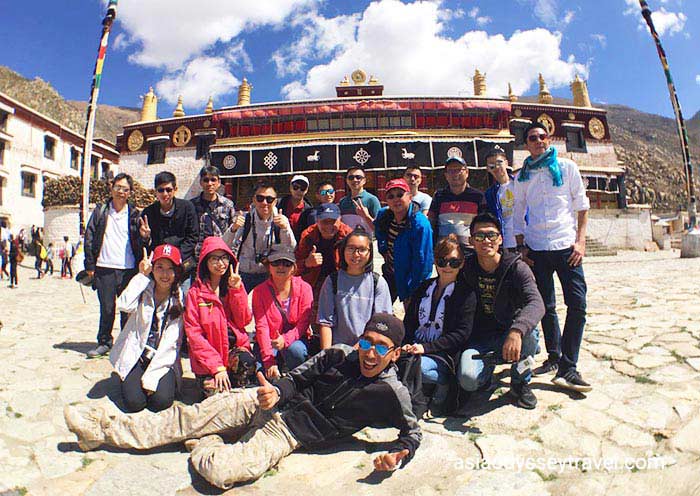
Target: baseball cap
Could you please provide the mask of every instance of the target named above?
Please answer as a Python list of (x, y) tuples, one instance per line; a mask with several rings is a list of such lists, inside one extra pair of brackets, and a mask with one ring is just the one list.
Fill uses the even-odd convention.
[(272, 249), (269, 254), (267, 258), (268, 262), (273, 262), (279, 260), (286, 260), (296, 263), (296, 258), (294, 252), (288, 248), (280, 246)]
[(463, 158), (456, 155), (453, 155), (448, 158), (445, 162), (445, 166), (453, 162), (457, 162), (463, 166), (465, 167), (467, 166), (466, 162)]
[(182, 262), (181, 254), (178, 248), (172, 245), (168, 244), (158, 245), (154, 250), (153, 255), (151, 262), (153, 265), (157, 261), (161, 259), (167, 259), (171, 261), (175, 266), (180, 266)]
[(294, 175), (290, 181), (290, 184), (296, 182), (302, 182), (309, 186), (309, 181), (307, 177), (303, 175)]
[(485, 158), (487, 159), (490, 157), (500, 155), (506, 156), (507, 155), (504, 149), (498, 145), (494, 145), (487, 153)]
[(394, 346), (400, 346), (404, 338), (405, 332), (403, 322), (392, 314), (386, 313), (375, 313), (366, 324), (364, 330), (367, 331), (372, 331), (390, 338)]
[(389, 190), (398, 188), (406, 192), (410, 192), (410, 188), (407, 183), (403, 178), (396, 178), (398, 179), (393, 179), (389, 181), (385, 184), (385, 191), (389, 191)]
[(329, 203), (327, 204), (323, 204), (316, 207), (316, 216), (317, 220), (331, 219), (336, 220), (340, 218), (341, 214), (340, 209), (338, 205), (333, 203)]

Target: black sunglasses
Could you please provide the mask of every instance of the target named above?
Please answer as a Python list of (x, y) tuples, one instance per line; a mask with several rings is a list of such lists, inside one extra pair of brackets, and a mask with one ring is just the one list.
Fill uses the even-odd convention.
[(294, 190), (300, 190), (304, 191), (308, 189), (308, 187), (304, 184), (303, 183), (301, 184), (294, 183), (293, 182), (292, 187)]
[(258, 203), (262, 203), (265, 202), (269, 204), (271, 204), (275, 202), (277, 197), (260, 195), (255, 195), (255, 199)]
[(360, 180), (365, 179), (365, 176), (363, 175), (348, 175), (347, 178), (349, 180)]
[(436, 263), (438, 267), (443, 268), (447, 267), (448, 265), (452, 268), (459, 268), (459, 267), (462, 263), (462, 259), (456, 258), (439, 258)]
[(286, 268), (292, 267), (295, 263), (285, 259), (281, 259), (270, 262), (270, 266), (277, 267), (282, 266)]
[(174, 191), (174, 188), (170, 187), (160, 187), (155, 190), (159, 193), (163, 193), (165, 192), (170, 193)]
[(539, 140), (543, 141), (548, 138), (548, 134), (532, 134), (527, 136), (528, 141), (533, 142), (539, 141)]
[(487, 239), (491, 241), (495, 241), (501, 234), (498, 232), (478, 232), (473, 234), (472, 235), (472, 239), (478, 242), (482, 242), (486, 240)]

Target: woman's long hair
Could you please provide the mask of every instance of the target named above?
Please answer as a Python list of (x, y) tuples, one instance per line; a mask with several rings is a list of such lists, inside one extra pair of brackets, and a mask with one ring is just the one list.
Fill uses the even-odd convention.
[[(183, 271), (182, 267), (174, 264), (169, 260), (172, 265), (173, 265), (175, 273), (175, 277), (172, 283), (171, 282), (169, 297), (171, 302), (168, 314), (168, 319), (176, 319), (183, 314), (184, 310), (179, 294), (180, 283), (183, 275)], [(155, 285), (155, 278), (152, 271), (150, 276), (153, 280)]]
[[(219, 284), (219, 293), (220, 297), (226, 297), (229, 288), (228, 283), (229, 278), (228, 276), (229, 272), (233, 270), (234, 259), (227, 254), (229, 258), (229, 268), (221, 277)], [(198, 276), (202, 281), (209, 283), (211, 282), (211, 275), (207, 264), (208, 258), (211, 256), (211, 252), (199, 263)]]
[(339, 252), (340, 268), (342, 270), (347, 271), (348, 265), (345, 259), (345, 251), (348, 241), (351, 237), (365, 237), (369, 243), (369, 259), (364, 268), (364, 272), (368, 273), (373, 271), (373, 260), (374, 256), (373, 251), (373, 245), (372, 238), (369, 233), (360, 226), (357, 226), (355, 229), (339, 242), (337, 248)]

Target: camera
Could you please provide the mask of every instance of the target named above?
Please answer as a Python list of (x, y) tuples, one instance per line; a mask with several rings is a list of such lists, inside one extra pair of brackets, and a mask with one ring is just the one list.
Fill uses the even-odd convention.
[(256, 253), (255, 256), (255, 263), (258, 264), (262, 264), (268, 257), (268, 253)]
[(155, 349), (148, 345), (146, 345), (142, 355), (142, 358), (146, 361), (150, 361), (154, 358), (156, 351)]

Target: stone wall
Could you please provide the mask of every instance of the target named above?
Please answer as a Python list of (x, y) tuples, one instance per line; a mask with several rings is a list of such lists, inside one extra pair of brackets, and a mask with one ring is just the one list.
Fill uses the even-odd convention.
[[(79, 205), (64, 206), (48, 207), (44, 208), (44, 245), (48, 246), (49, 243), (53, 243), (55, 247), (62, 243), (64, 236), (68, 236), (70, 243), (77, 244), (80, 239), (79, 230)], [(81, 249), (74, 258), (72, 265), (75, 273), (83, 268), (83, 252)], [(60, 271), (60, 265), (55, 265), (59, 262), (55, 257), (54, 264)], [(95, 205), (90, 205), (89, 215)], [(54, 250), (54, 256), (57, 257), (57, 250)]]
[(120, 158), (119, 171), (129, 174), (146, 188), (152, 188), (155, 175), (162, 171), (169, 171), (176, 176), (178, 183), (178, 189), (177, 196), (181, 198), (192, 198), (201, 192), (198, 179), (199, 170), (205, 165), (204, 160), (194, 158), (196, 151), (192, 148), (183, 149), (172, 147), (166, 149), (165, 164), (157, 164), (145, 165), (147, 160), (147, 153), (124, 152)]
[(588, 236), (597, 240), (610, 248), (643, 250), (646, 242), (652, 241), (652, 233), (650, 209), (646, 208), (629, 208), (624, 210), (618, 209), (590, 209), (587, 232)]

